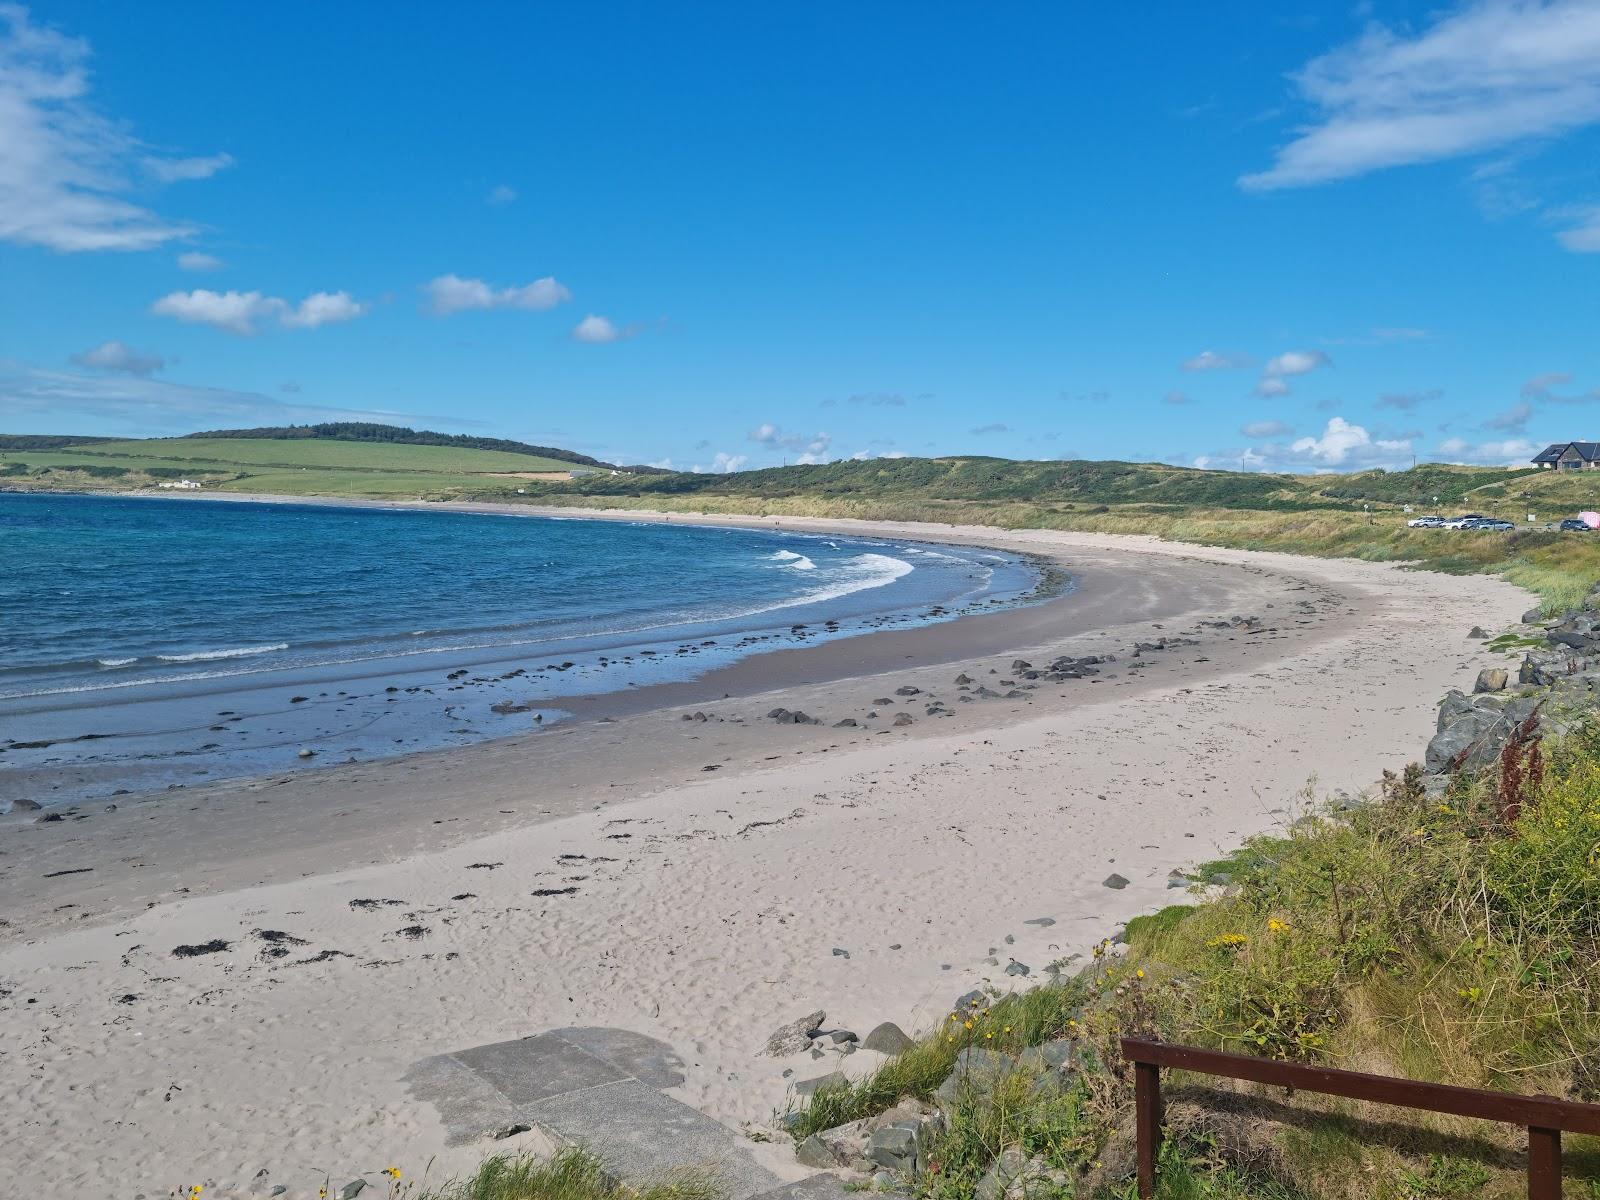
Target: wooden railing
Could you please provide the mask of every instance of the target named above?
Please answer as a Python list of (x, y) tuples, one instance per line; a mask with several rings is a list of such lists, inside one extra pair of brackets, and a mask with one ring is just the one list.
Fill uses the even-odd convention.
[(1559, 1200), (1561, 1193), (1561, 1133), (1600, 1134), (1600, 1106), (1558, 1099), (1465, 1088), (1257, 1058), (1136, 1038), (1122, 1038), (1122, 1053), (1135, 1069), (1138, 1196), (1154, 1197), (1162, 1115), (1160, 1070), (1165, 1067), (1395, 1106), (1519, 1125), (1528, 1129), (1528, 1194), (1531, 1200)]

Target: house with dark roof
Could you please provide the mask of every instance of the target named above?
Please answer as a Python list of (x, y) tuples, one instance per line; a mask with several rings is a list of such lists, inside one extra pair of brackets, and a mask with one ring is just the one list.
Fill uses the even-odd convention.
[(1585, 470), (1600, 469), (1600, 442), (1571, 442), (1552, 444), (1532, 460), (1535, 465), (1542, 469), (1567, 470)]

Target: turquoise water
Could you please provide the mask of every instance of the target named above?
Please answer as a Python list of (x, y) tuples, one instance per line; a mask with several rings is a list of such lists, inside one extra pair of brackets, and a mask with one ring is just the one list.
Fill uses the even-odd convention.
[[(1020, 601), (1036, 586), (1037, 570), (1023, 559), (983, 550), (769, 531), (423, 510), (0, 493), (0, 790), (52, 783), (53, 799), (168, 781), (181, 773), (240, 774), (292, 764), (307, 739), (344, 760), (454, 744), (515, 731), (486, 716), (494, 703), (541, 707), (541, 723), (560, 719), (559, 698), (682, 679), (764, 649), (905, 623), (938, 620), (978, 606)], [(471, 690), (441, 713), (438, 694)], [(465, 670), (480, 685), (469, 689), (449, 676)]]

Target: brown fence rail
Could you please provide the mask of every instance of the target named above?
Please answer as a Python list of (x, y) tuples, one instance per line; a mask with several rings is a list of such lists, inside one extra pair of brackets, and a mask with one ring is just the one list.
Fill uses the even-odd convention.
[(1165, 1067), (1395, 1106), (1525, 1126), (1529, 1135), (1528, 1172), (1530, 1200), (1559, 1200), (1561, 1189), (1561, 1132), (1600, 1134), (1600, 1105), (1436, 1084), (1321, 1067), (1275, 1061), (1136, 1038), (1122, 1038), (1122, 1054), (1135, 1068), (1138, 1196), (1154, 1197), (1162, 1112), (1160, 1070)]

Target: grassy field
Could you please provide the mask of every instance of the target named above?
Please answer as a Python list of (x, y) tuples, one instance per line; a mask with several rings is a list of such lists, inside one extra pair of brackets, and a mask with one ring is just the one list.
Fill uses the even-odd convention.
[(450, 498), (485, 490), (510, 497), (531, 476), (559, 474), (564, 480), (574, 464), (546, 457), (501, 451), (441, 446), (312, 439), (181, 438), (99, 442), (62, 448), (0, 449), (0, 483), (63, 490), (101, 490), (153, 487), (162, 481), (186, 475), (218, 490), (312, 496)]

